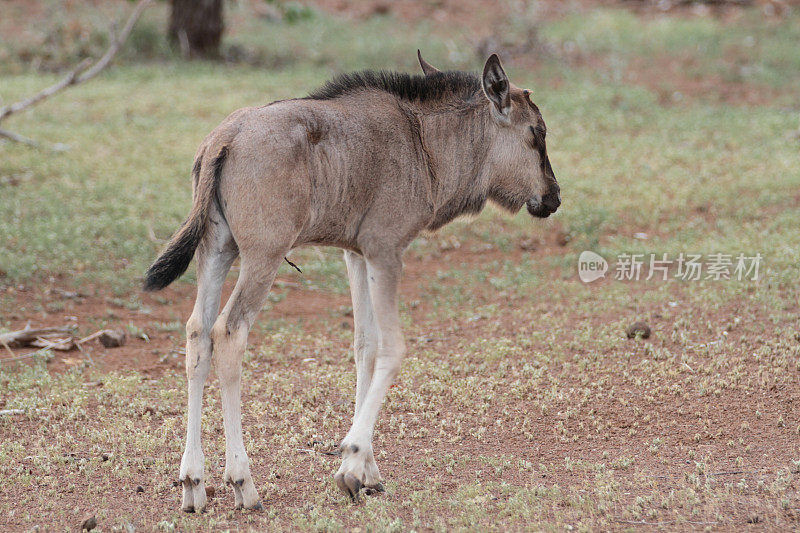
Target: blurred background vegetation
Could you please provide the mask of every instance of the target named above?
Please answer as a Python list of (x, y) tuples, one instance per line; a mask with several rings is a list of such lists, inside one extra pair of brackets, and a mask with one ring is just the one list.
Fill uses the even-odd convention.
[[(0, 263), (4, 283), (55, 275), (69, 284), (97, 280), (120, 291), (129, 291), (166, 238), (181, 221), (189, 206), (188, 172), (196, 145), (226, 114), (237, 108), (305, 94), (336, 72), (370, 67), (417, 72), (416, 48), (440, 68), (477, 70), (490, 50), (500, 52), (515, 84), (531, 87), (549, 125), (553, 165), (565, 191), (565, 206), (553, 222), (533, 226), (523, 215), (509, 221), (490, 212), (467, 231), (460, 222), (442, 234), (473, 232), (481, 245), (511, 247), (522, 241), (545, 242), (552, 236), (566, 244), (565, 266), (582, 247), (608, 247), (611, 252), (645, 245), (631, 236), (639, 232), (667, 240), (660, 248), (754, 247), (796, 221), (789, 210), (797, 198), (786, 192), (798, 186), (796, 159), (800, 78), (800, 17), (787, 2), (750, 2), (746, 9), (724, 3), (514, 1), (498, 7), (491, 2), (446, 0), (385, 2), (232, 0), (224, 3), (224, 34), (220, 48), (203, 61), (169, 37), (170, 2), (159, 2), (145, 12), (110, 69), (98, 78), (8, 120), (9, 127), (37, 140), (68, 145), (68, 151), (55, 154), (7, 143), (1, 144)], [(97, 57), (105, 50), (110, 29), (133, 5), (126, 1), (5, 0), (0, 21), (0, 102), (7, 104), (35, 92), (86, 57)], [(794, 254), (782, 247), (776, 264), (794, 264)], [(439, 244), (424, 240), (414, 246), (418, 254), (428, 253)], [(331, 264), (317, 282), (342, 271)], [(313, 262), (334, 253), (325, 251), (303, 258)]]

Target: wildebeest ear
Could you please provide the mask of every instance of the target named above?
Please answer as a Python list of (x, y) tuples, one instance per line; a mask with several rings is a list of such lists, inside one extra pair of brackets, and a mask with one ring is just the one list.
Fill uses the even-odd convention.
[(482, 84), (484, 92), (487, 97), (495, 106), (500, 115), (507, 118), (510, 111), (509, 80), (503, 69), (497, 54), (492, 54), (487, 60), (483, 70), (482, 80)]
[(420, 50), (418, 48), (418, 58), (419, 62), (424, 74), (427, 76), (440, 72), (440, 70), (433, 66), (428, 63), (422, 58)]

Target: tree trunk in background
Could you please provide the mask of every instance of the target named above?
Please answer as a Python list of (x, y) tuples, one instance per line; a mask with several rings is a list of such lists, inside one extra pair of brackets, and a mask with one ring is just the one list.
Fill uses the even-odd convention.
[(171, 10), (168, 33), (171, 40), (179, 46), (184, 56), (217, 57), (224, 27), (223, 20), (222, 0), (171, 0)]

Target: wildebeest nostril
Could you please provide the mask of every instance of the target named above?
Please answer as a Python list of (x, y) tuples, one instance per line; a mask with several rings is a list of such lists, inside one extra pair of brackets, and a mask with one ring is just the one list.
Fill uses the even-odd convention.
[(561, 205), (560, 194), (557, 192), (550, 192), (552, 193), (545, 194), (542, 199), (542, 203), (553, 211), (554, 211)]

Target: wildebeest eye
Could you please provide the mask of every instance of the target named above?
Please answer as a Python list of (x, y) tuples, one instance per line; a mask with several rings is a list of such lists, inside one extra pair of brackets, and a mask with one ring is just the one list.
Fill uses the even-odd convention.
[(545, 139), (546, 135), (546, 130), (540, 125), (536, 125), (538, 126), (530, 126), (530, 129), (534, 136), (541, 139)]
[(546, 133), (543, 127), (539, 125), (535, 126), (529, 126), (533, 138), (531, 144), (533, 149), (539, 150), (543, 150), (545, 143), (545, 137)]

